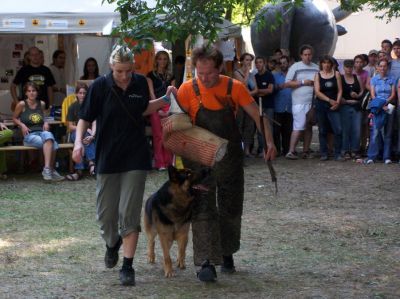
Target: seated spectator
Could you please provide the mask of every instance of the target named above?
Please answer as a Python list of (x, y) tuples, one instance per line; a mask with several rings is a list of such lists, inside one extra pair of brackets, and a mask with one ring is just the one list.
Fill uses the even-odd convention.
[(42, 173), (43, 179), (47, 181), (60, 181), (64, 179), (54, 168), (54, 164), (58, 145), (54, 138), (53, 134), (49, 130), (49, 124), (44, 121), (44, 116), (45, 102), (38, 99), (38, 88), (34, 82), (26, 82), (23, 89), (26, 99), (17, 103), (13, 116), (13, 120), (16, 125), (20, 127), (24, 140), (23, 138), (24, 145), (34, 147), (43, 150), (44, 158), (44, 167)]
[[(2, 123), (0, 118), (0, 146), (5, 145), (3, 144), (11, 140), (13, 133), (13, 131), (7, 128), (4, 123)], [(5, 174), (6, 170), (7, 172), (5, 152), (0, 151), (0, 180), (3, 179), (7, 179), (7, 175)]]
[(98, 64), (95, 58), (91, 57), (85, 61), (84, 66), (83, 72), (84, 72), (83, 76), (80, 77), (81, 80), (93, 80), (99, 77), (99, 69)]
[[(75, 91), (77, 101), (75, 102), (69, 107), (67, 116), (68, 126), (71, 135), (70, 136), (71, 142), (75, 142), (76, 134), (76, 127), (79, 120), (78, 114), (81, 106), (85, 98), (88, 89), (87, 85), (83, 84), (77, 84)], [(96, 126), (96, 122), (93, 122), (91, 126), (87, 130), (82, 141), (84, 146), (84, 156), (88, 162), (89, 171), (90, 175), (95, 175), (95, 142)], [(76, 163), (74, 167), (75, 172), (66, 176), (67, 180), (74, 181), (79, 180), (82, 176), (82, 171), (84, 168), (84, 162), (80, 163)]]

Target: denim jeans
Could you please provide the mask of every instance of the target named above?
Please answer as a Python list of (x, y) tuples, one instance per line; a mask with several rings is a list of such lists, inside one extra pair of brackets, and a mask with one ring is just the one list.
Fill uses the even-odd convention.
[[(95, 159), (95, 143), (94, 141), (87, 145), (84, 144), (84, 154), (85, 158), (89, 161), (94, 161)], [(80, 163), (75, 163), (75, 167), (74, 165), (75, 170), (83, 170), (84, 168), (84, 163), (83, 161)], [(72, 131), (70, 137), (72, 142), (75, 142), (76, 136), (76, 131)], [(89, 136), (89, 134), (87, 131), (84, 136), (85, 137)]]
[(360, 148), (360, 144), (361, 124), (362, 114), (361, 110), (357, 110), (351, 105), (343, 105), (340, 109), (341, 118), (342, 126), (342, 153), (349, 152), (359, 152)]
[(335, 158), (337, 158), (341, 155), (342, 141), (342, 131), (340, 110), (330, 110), (330, 106), (328, 103), (317, 100), (316, 106), (318, 126), (319, 128), (319, 134), (320, 150), (321, 156), (327, 156), (328, 152), (327, 141), (328, 128), (330, 124), (334, 134), (334, 150)]
[[(391, 143), (393, 127), (394, 114), (390, 114), (392, 115), (387, 115), (386, 124), (379, 129), (376, 128), (375, 121), (371, 128), (370, 138), (370, 142), (368, 148), (368, 159), (376, 160), (381, 149), (383, 154), (383, 160), (391, 159)], [(381, 147), (383, 142), (383, 148)]]

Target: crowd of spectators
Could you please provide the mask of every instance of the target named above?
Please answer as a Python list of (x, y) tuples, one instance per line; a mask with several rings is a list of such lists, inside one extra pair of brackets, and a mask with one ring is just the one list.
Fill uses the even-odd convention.
[[(344, 161), (352, 159), (361, 163), (370, 164), (380, 160), (387, 164), (400, 160), (400, 83), (400, 40), (396, 39), (393, 43), (389, 40), (382, 41), (380, 50), (369, 50), (367, 54), (358, 54), (354, 58), (339, 61), (328, 55), (321, 57), (318, 64), (314, 64), (313, 47), (304, 44), (299, 50), (297, 63), (286, 49), (277, 49), (272, 57), (255, 57), (249, 53), (243, 53), (240, 58), (240, 63), (233, 73), (233, 77), (243, 83), (249, 92), (262, 107), (263, 112), (270, 121), (278, 154), (291, 160), (304, 159), (318, 156), (322, 162), (332, 158), (336, 161)], [(54, 153), (57, 148), (57, 143), (43, 118), (47, 110), (53, 106), (61, 106), (66, 94), (64, 68), (66, 53), (59, 49), (52, 54), (53, 61), (49, 68), (44, 65), (43, 52), (35, 47), (31, 47), (24, 58), (24, 65), (17, 73), (10, 87), (15, 123), (20, 126), (25, 144), (29, 144), (30, 135), (41, 136), (41, 142), (35, 142), (34, 146), (43, 148), (45, 160), (42, 176), (46, 179), (60, 180), (61, 176), (54, 169)], [(171, 67), (170, 55), (165, 51), (160, 51), (155, 56), (154, 69), (147, 74), (150, 98), (154, 99), (165, 93), (166, 88), (170, 85), (177, 86)], [(244, 152), (246, 157), (262, 156), (264, 144), (260, 135), (256, 130), (254, 122), (244, 111), (239, 110), (236, 116), (242, 138)], [(153, 114), (149, 118), (153, 134), (153, 144), (154, 169), (165, 170), (172, 162), (172, 154), (162, 147), (161, 119), (168, 115), (168, 106)], [(87, 91), (87, 86), (79, 83), (76, 88), (76, 103), (68, 109), (67, 125), (72, 141), (78, 117), (77, 113)], [(95, 173), (95, 137), (96, 127), (94, 122), (88, 129), (85, 146), (87, 163), (90, 175)], [(90, 56), (85, 62), (81, 80), (93, 80), (100, 76), (97, 60)], [(25, 123), (22, 116), (35, 110), (40, 117), (40, 123)], [(2, 122), (0, 133), (0, 143), (10, 142), (10, 130)], [(67, 176), (70, 181), (81, 178), (84, 166), (81, 164), (74, 167), (75, 171)], [(310, 148), (314, 125), (318, 125), (319, 148)], [(6, 178), (6, 166), (4, 153), (0, 153), (0, 178)], [(298, 149), (298, 142), (302, 142), (302, 150)]]
[[(252, 94), (257, 101), (261, 96), (263, 112), (273, 124), (274, 138), (278, 154), (292, 160), (319, 156), (322, 162), (332, 158), (336, 161), (354, 160), (360, 163), (371, 164), (377, 161), (383, 161), (386, 165), (399, 160), (400, 154), (400, 120), (399, 97), (400, 57), (400, 39), (393, 42), (386, 40), (382, 41), (380, 50), (371, 50), (366, 54), (358, 54), (354, 58), (339, 61), (328, 55), (319, 58), (319, 64), (314, 64), (313, 47), (303, 44), (298, 53), (300, 59), (297, 63), (287, 55), (288, 51), (283, 49), (277, 49), (272, 57), (255, 57), (255, 70), (247, 75), (247, 61), (243, 60), (236, 73), (243, 73), (242, 80), (250, 88), (249, 81), (255, 73), (256, 86)], [(243, 138), (246, 155), (251, 158), (259, 153), (259, 148), (255, 146), (256, 135), (254, 126), (246, 125), (254, 130), (246, 133), (249, 137)], [(318, 126), (319, 148), (310, 148), (314, 124)], [(302, 140), (302, 152), (297, 149), (298, 142)], [(253, 58), (249, 53), (248, 59), (251, 63)]]

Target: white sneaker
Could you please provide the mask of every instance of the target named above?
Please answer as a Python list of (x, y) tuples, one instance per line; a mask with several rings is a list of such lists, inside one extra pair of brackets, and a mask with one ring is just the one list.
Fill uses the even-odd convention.
[(43, 168), (42, 175), (44, 180), (48, 181), (52, 180), (52, 173), (51, 169), (47, 168)]
[(368, 159), (363, 161), (365, 162), (363, 163), (368, 164), (374, 164), (374, 160), (370, 159)]
[(389, 159), (385, 159), (384, 163), (387, 164), (392, 164), (392, 161)]
[(65, 179), (65, 177), (60, 175), (56, 170), (53, 170), (51, 174), (51, 180), (54, 181), (61, 181)]

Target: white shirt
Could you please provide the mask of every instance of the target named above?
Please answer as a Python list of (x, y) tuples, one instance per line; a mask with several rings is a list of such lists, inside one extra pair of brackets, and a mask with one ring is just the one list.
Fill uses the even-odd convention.
[[(301, 61), (295, 63), (290, 67), (286, 76), (285, 82), (294, 81), (310, 80), (314, 81), (315, 74), (319, 71), (319, 66), (312, 62), (308, 65)], [(301, 104), (311, 104), (313, 95), (314, 87), (312, 86), (303, 86), (296, 88), (292, 89), (292, 105)]]
[[(57, 88), (66, 88), (66, 82), (64, 68), (59, 68), (52, 64), (50, 67), (49, 67), (52, 73), (56, 83), (55, 86)], [(56, 106), (61, 106), (63, 101), (66, 96), (66, 94), (61, 92), (54, 92), (54, 101), (53, 105)]]

